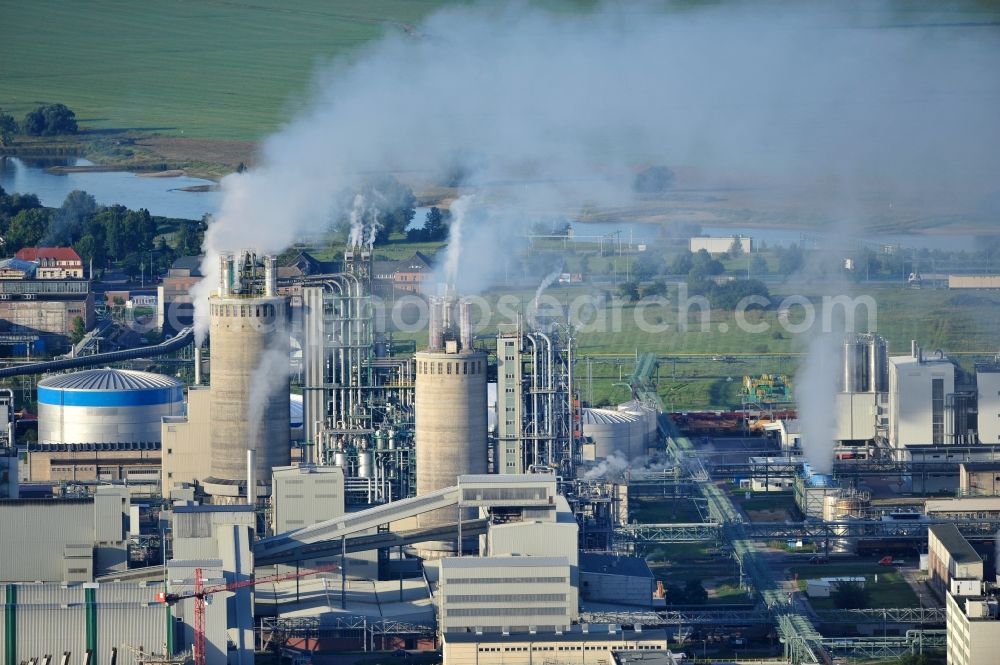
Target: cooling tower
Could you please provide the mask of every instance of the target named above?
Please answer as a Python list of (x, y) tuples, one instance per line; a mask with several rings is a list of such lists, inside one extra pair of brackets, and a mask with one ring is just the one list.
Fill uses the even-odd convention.
[[(455, 485), (459, 475), (487, 473), (487, 355), (471, 347), (472, 335), (467, 329), (461, 336), (469, 346), (462, 346), (459, 340), (441, 340), (439, 347), (416, 353), (415, 413), (416, 489), (418, 496), (442, 488)], [(457, 511), (446, 509), (425, 514), (418, 518), (418, 524), (422, 527), (453, 523), (457, 520)], [(455, 550), (455, 542), (421, 543), (421, 552), (428, 557), (445, 555)], [(441, 330), (447, 328), (447, 324), (437, 320)], [(471, 512), (462, 519), (471, 519), (475, 515)]]
[(251, 252), (245, 252), (237, 258), (225, 255), (222, 259), (222, 277), (219, 291), (210, 298), (211, 390), (211, 437), (210, 476), (203, 484), (216, 503), (228, 503), (246, 496), (247, 450), (255, 450), (255, 472), (258, 497), (268, 495), (272, 467), (290, 465), (290, 441), (288, 372), (289, 340), (286, 298), (276, 295), (274, 261), (272, 257), (258, 257)]

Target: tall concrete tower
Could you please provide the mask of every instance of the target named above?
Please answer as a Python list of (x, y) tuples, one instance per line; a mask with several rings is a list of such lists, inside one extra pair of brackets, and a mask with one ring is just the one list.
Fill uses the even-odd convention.
[[(430, 315), (430, 349), (416, 353), (415, 410), (416, 490), (418, 496), (456, 483), (458, 475), (487, 473), (487, 354), (474, 348), (467, 303), (452, 299), (432, 299)], [(422, 527), (453, 523), (459, 518), (457, 511), (445, 509), (421, 515), (417, 523)], [(455, 542), (422, 543), (421, 550), (426, 557), (443, 556), (455, 551)], [(455, 310), (459, 313), (459, 324), (455, 325)], [(462, 519), (471, 519), (475, 515), (469, 514)]]
[(254, 451), (255, 495), (262, 496), (270, 494), (271, 468), (290, 464), (290, 444), (288, 366), (289, 359), (288, 304), (286, 298), (276, 294), (276, 261), (246, 250), (239, 255), (222, 255), (220, 288), (210, 299), (211, 318), (210, 331), (211, 355), (211, 436), (210, 477), (203, 482), (206, 492), (212, 495), (215, 503), (242, 502), (247, 498), (248, 451)]

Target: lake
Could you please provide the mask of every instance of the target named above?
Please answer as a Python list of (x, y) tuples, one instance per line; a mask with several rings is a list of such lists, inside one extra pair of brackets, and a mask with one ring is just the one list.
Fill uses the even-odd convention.
[(212, 181), (184, 176), (172, 177), (146, 177), (127, 172), (85, 172), (62, 174), (49, 173), (45, 169), (51, 166), (87, 166), (93, 163), (82, 159), (30, 160), (0, 156), (0, 186), (8, 192), (29, 193), (37, 195), (44, 206), (60, 207), (69, 191), (80, 190), (88, 192), (102, 205), (120, 204), (132, 209), (147, 208), (152, 215), (188, 219), (200, 219), (207, 213), (216, 212), (221, 200), (221, 193), (216, 191), (202, 192), (184, 192), (180, 188), (203, 185), (215, 185)]

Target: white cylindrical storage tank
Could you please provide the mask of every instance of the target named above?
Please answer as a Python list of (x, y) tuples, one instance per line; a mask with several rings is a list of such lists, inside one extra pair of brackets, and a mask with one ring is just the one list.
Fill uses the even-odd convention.
[(632, 401), (619, 405), (617, 410), (635, 415), (642, 420), (643, 428), (645, 435), (644, 446), (656, 440), (657, 429), (658, 425), (658, 415), (656, 409), (638, 400), (632, 400)]
[(38, 383), (38, 444), (79, 443), (118, 443), (161, 442), (161, 417), (183, 415), (183, 385), (174, 378), (147, 372), (103, 368), (47, 377)]
[(582, 433), (595, 441), (595, 459), (605, 458), (616, 452), (630, 460), (644, 453), (644, 441), (645, 435), (644, 426), (640, 418), (630, 413), (610, 409), (592, 408), (584, 408), (581, 414)]
[[(417, 496), (456, 484), (459, 475), (487, 473), (487, 357), (485, 353), (464, 350), (459, 353), (424, 351), (416, 354), (415, 411), (416, 490)], [(418, 524), (423, 527), (454, 523), (458, 516), (456, 510), (443, 509), (418, 516)], [(454, 542), (421, 543), (425, 556), (434, 556), (434, 551), (444, 555), (454, 550)], [(467, 518), (475, 517), (470, 511)]]

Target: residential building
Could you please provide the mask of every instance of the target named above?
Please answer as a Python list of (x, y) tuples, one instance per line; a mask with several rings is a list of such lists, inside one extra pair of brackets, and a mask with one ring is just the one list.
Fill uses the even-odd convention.
[(421, 292), (423, 282), (433, 271), (431, 259), (421, 252), (415, 252), (411, 257), (398, 261), (374, 261), (373, 266), (373, 288), (381, 293), (396, 295)]
[(41, 279), (84, 279), (84, 267), (80, 256), (75, 250), (69, 247), (39, 247), (37, 248), (23, 248), (15, 254), (15, 258), (24, 261), (37, 263), (36, 278)]

